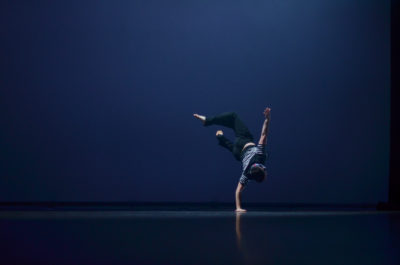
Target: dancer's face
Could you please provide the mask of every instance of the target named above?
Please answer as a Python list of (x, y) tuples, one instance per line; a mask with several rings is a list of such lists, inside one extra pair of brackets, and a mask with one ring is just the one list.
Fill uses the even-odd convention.
[(264, 181), (267, 176), (267, 171), (265, 167), (264, 169), (264, 177), (263, 179)]
[(260, 171), (264, 173), (262, 176), (260, 176), (256, 177), (256, 181), (259, 182), (265, 181), (263, 180), (266, 178), (267, 174), (266, 167), (260, 164), (255, 164), (251, 167), (259, 169)]
[(264, 176), (260, 179), (259, 183), (260, 182), (264, 181), (267, 176), (267, 173), (266, 168), (261, 168), (264, 173)]

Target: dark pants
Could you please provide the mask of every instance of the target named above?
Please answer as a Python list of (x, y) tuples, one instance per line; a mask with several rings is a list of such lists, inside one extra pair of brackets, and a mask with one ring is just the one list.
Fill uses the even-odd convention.
[(235, 133), (235, 139), (234, 144), (228, 139), (224, 136), (218, 136), (219, 145), (223, 146), (233, 153), (234, 157), (241, 162), (241, 152), (245, 144), (250, 142), (254, 142), (254, 138), (248, 129), (235, 112), (225, 112), (215, 116), (207, 117), (205, 121), (204, 126), (217, 125), (221, 125), (233, 129)]

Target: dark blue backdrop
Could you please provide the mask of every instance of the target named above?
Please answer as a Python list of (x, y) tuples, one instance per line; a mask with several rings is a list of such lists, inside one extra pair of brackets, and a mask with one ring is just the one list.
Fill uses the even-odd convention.
[[(262, 202), (369, 203), (387, 199), (389, 142), (390, 62), (390, 1), (342, 0), (320, 1), (275, 0), (149, 1), (50, 1), (2, 1), (0, 8), (1, 55), (0, 201), (46, 200), (51, 201), (232, 201), (241, 170), (240, 165), (228, 151), (218, 146), (214, 133), (222, 127), (204, 127), (192, 117), (193, 113), (211, 115), (225, 111), (237, 111), (255, 136), (259, 136), (263, 120), (262, 110), (268, 105), (273, 109), (268, 147), (271, 156), (267, 163), (269, 178), (262, 184), (250, 183), (243, 196), (244, 201)], [(225, 130), (226, 135), (233, 137), (232, 132)]]

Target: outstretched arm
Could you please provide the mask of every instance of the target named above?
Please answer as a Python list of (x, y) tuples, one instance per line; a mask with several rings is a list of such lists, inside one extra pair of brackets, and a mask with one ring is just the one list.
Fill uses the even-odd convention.
[(264, 145), (266, 145), (267, 141), (268, 129), (269, 131), (270, 113), (271, 109), (270, 108), (266, 108), (264, 111), (265, 118), (262, 129), (260, 138), (259, 140), (259, 144)]
[(235, 196), (236, 206), (236, 210), (234, 211), (239, 212), (245, 212), (246, 210), (241, 208), (241, 193), (244, 188), (244, 185), (239, 182), (237, 187), (236, 189)]

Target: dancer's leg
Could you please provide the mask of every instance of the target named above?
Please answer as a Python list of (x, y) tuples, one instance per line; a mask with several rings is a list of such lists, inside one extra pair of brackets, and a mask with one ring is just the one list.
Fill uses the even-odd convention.
[(239, 161), (241, 160), (241, 152), (245, 144), (249, 142), (253, 142), (254, 138), (248, 129), (235, 112), (225, 112), (218, 115), (207, 117), (197, 114), (193, 114), (193, 116), (202, 121), (204, 126), (209, 126), (214, 124), (217, 125), (221, 125), (233, 129), (235, 133), (236, 138), (233, 144), (227, 138), (218, 139), (221, 146), (225, 147), (232, 152), (235, 158)]
[(216, 125), (220, 125), (233, 129), (236, 137), (250, 138), (254, 138), (248, 129), (235, 112), (225, 112), (214, 116), (206, 117), (204, 122), (203, 125), (205, 126), (209, 126), (214, 124)]
[(233, 152), (234, 144), (228, 139), (223, 135), (217, 135), (217, 138), (220, 146), (221, 144), (221, 146), (226, 148), (231, 152)]

